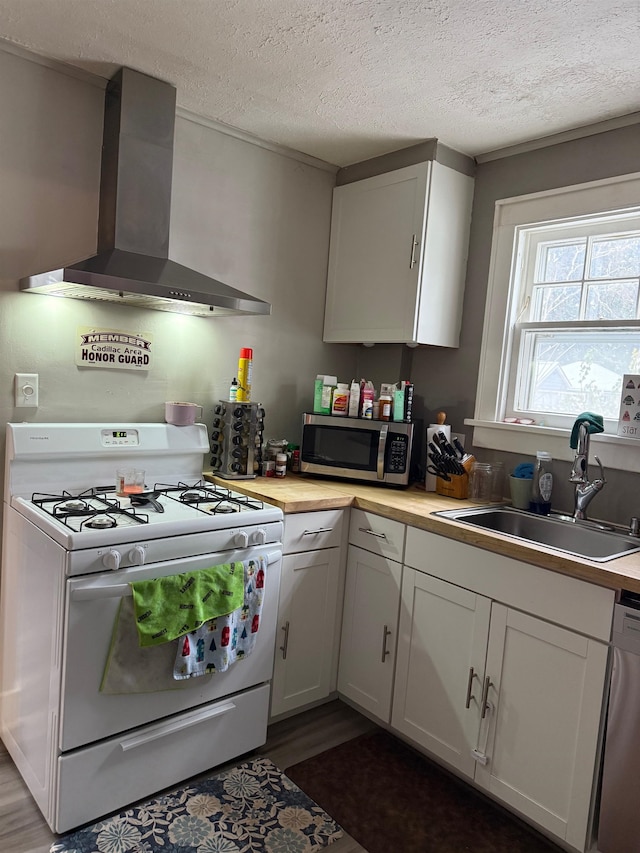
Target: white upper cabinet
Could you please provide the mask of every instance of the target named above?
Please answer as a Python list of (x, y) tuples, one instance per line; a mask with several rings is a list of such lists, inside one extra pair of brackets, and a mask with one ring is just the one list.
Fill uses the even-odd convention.
[(428, 344), (447, 347), (458, 347), (474, 182), (472, 178), (435, 161), (428, 161), (338, 187), (334, 189), (324, 331), (325, 342)]

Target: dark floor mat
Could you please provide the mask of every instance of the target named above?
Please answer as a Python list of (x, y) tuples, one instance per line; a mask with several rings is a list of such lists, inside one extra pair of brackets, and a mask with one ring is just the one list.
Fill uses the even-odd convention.
[(286, 769), (286, 775), (323, 808), (355, 839), (370, 853), (520, 853), (563, 853), (560, 849), (503, 809), (381, 729), (371, 734), (366, 734)]

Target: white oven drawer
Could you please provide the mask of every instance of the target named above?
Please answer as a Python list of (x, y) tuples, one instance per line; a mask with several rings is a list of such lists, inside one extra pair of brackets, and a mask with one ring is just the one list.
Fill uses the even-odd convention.
[(290, 514), (286, 514), (283, 547), (284, 554), (304, 552), (331, 547), (339, 547), (341, 544), (344, 513), (344, 509), (335, 509)]
[(266, 740), (269, 694), (268, 684), (124, 734), (58, 759), (58, 808), (54, 828), (57, 833), (64, 832), (117, 810), (195, 775), (216, 767), (263, 744)]

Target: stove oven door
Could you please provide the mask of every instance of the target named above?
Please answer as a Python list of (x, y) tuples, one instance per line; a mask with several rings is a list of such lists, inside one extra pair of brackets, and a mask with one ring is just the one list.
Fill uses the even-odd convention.
[[(66, 634), (63, 646), (63, 670), (61, 708), (60, 748), (64, 752), (238, 692), (272, 679), (281, 557), (279, 546), (265, 546), (248, 550), (208, 554), (67, 580)], [(229, 561), (255, 558), (261, 555), (268, 559), (262, 616), (255, 646), (246, 659), (234, 663), (224, 672), (190, 679), (187, 683), (175, 681), (176, 689), (163, 689), (148, 693), (104, 694), (100, 689), (121, 598), (130, 594), (129, 582), (196, 570)]]

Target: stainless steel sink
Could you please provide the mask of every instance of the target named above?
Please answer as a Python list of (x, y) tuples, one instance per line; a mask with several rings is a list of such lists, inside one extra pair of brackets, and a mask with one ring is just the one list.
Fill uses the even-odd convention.
[(626, 536), (618, 532), (606, 530), (602, 526), (588, 522), (575, 521), (571, 517), (550, 515), (546, 516), (537, 515), (504, 506), (488, 506), (436, 512), (432, 515), (450, 519), (521, 540), (551, 548), (596, 562), (605, 562), (640, 550), (640, 539)]

